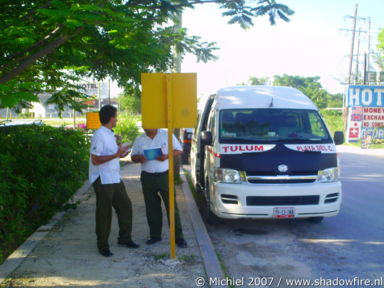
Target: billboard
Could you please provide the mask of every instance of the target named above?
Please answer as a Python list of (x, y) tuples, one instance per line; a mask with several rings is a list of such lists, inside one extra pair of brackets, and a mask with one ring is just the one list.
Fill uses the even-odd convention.
[(347, 142), (356, 142), (360, 139), (369, 136), (379, 139), (384, 139), (384, 86), (361, 86), (355, 85), (348, 87), (347, 100), (347, 104), (349, 114), (347, 126)]
[(355, 85), (348, 87), (347, 100), (347, 105), (345, 106), (352, 107), (358, 106), (365, 107), (383, 107), (384, 99), (384, 86), (359, 86)]
[(88, 95), (93, 97), (98, 98), (104, 99), (109, 97), (109, 86), (108, 82), (101, 82), (99, 83), (79, 83), (78, 85), (81, 87), (80, 92), (81, 92)]

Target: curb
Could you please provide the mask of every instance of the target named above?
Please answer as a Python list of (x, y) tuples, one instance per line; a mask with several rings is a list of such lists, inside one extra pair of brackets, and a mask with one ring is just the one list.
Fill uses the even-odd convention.
[[(47, 236), (51, 231), (63, 218), (67, 211), (59, 211), (50, 219), (48, 223), (40, 226), (31, 236), (27, 238), (25, 242), (18, 247), (0, 266), (0, 285), (7, 279), (9, 275), (17, 269), (31, 253), (35, 249), (39, 242)], [(75, 193), (73, 197), (73, 201), (76, 202), (85, 199), (89, 190), (91, 186), (87, 180), (79, 190)]]
[[(207, 279), (224, 279), (225, 275), (222, 269), (217, 256), (211, 240), (207, 231), (204, 223), (201, 217), (200, 213), (188, 184), (185, 174), (182, 170), (181, 172), (181, 177), (183, 181), (182, 188), (187, 204), (187, 208), (189, 213), (196, 239), (198, 243), (203, 262), (206, 273)], [(209, 287), (227, 287), (225, 286), (219, 286), (213, 285)]]

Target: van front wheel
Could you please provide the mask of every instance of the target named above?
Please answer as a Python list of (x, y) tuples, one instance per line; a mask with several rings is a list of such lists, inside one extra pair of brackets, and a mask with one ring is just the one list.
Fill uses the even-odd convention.
[(206, 188), (205, 194), (206, 198), (206, 202), (205, 217), (208, 224), (214, 225), (220, 223), (220, 218), (217, 217), (212, 211), (210, 207), (210, 190), (208, 181), (206, 181), (206, 185), (205, 190)]

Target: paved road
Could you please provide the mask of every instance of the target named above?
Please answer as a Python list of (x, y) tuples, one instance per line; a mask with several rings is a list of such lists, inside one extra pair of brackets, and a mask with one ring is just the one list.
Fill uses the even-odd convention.
[(280, 287), (288, 287), (283, 279), (299, 278), (318, 279), (316, 278), (333, 279), (337, 278), (350, 279), (357, 277), (371, 279), (382, 278), (384, 282), (384, 157), (344, 153), (340, 153), (341, 173), (344, 195), (341, 213), (336, 217), (326, 219), (320, 224), (313, 224), (303, 220), (289, 220), (285, 221), (265, 220), (252, 220), (226, 221), (219, 226), (207, 226), (215, 246), (226, 266), (228, 274), (236, 279), (244, 279), (244, 287), (248, 287), (249, 282), (248, 277), (257, 277), (264, 276), (275, 277), (272, 287), (276, 287), (282, 276)]

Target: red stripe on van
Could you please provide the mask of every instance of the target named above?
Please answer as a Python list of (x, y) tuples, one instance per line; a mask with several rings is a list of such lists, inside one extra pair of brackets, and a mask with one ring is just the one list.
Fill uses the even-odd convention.
[(215, 156), (213, 157), (220, 158), (220, 154), (219, 153), (215, 153), (212, 148), (208, 147), (207, 149), (209, 153), (213, 154)]

